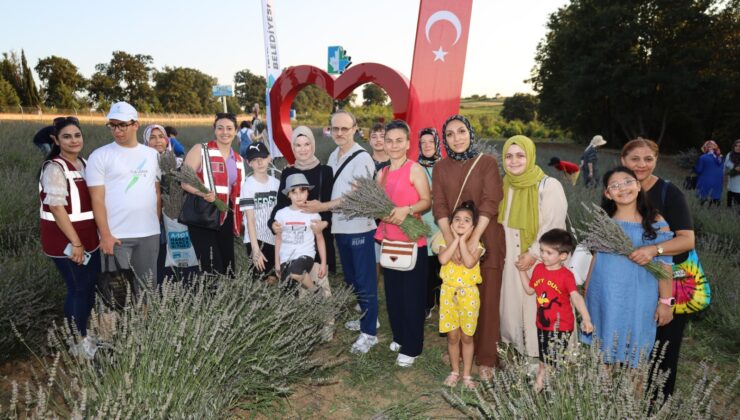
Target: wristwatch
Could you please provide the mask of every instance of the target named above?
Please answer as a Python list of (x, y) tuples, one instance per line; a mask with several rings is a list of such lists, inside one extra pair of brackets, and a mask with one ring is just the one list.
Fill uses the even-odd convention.
[(671, 298), (659, 298), (659, 301), (660, 303), (671, 307), (675, 305), (675, 298), (673, 297), (669, 297)]
[(658, 245), (656, 245), (657, 252), (658, 256), (659, 256), (663, 255), (664, 251), (664, 248), (662, 246)]

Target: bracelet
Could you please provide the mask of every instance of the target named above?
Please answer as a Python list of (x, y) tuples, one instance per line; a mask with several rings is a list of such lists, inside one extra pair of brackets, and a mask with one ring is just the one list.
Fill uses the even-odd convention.
[(79, 245), (72, 244), (73, 247), (81, 247), (84, 245), (80, 244), (77, 244)]

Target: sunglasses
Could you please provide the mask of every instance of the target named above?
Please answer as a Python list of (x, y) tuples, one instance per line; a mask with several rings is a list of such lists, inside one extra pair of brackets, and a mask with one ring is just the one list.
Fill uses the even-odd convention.
[(58, 117), (53, 120), (53, 125), (58, 125), (67, 122), (69, 122), (76, 125), (79, 125), (79, 119), (76, 117), (70, 116), (66, 116), (68, 117)]

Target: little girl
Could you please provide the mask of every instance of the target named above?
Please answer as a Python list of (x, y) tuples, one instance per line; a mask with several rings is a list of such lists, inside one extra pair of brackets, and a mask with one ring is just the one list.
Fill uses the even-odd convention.
[[(480, 245), (472, 254), (466, 245), (467, 241), (477, 222), (478, 215), (472, 201), (466, 201), (453, 211), (451, 226), (453, 241), (448, 245), (442, 242), (437, 255), (442, 266), (440, 273), (442, 284), (440, 294), (440, 311), (439, 332), (447, 333), (449, 357), (452, 371), (443, 383), (447, 386), (454, 387), (460, 379), (459, 365), (460, 355), (460, 341), (462, 341), (463, 383), (468, 389), (474, 389), (476, 385), (471, 375), (474, 351), (473, 335), (476, 329), (480, 304), (480, 298), (477, 284), (481, 283), (480, 259), (485, 249)], [(459, 264), (452, 260), (459, 258)]]

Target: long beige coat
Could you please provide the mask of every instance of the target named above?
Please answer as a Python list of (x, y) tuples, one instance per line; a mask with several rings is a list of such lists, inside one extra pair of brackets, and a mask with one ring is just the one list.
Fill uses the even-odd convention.
[[(503, 343), (511, 343), (517, 351), (530, 357), (538, 357), (538, 350), (536, 320), (536, 299), (534, 295), (526, 295), (521, 283), (518, 270), (514, 265), (519, 255), (523, 253), (520, 247), (519, 230), (508, 227), (508, 220), (513, 194), (511, 188), (507, 196), (508, 201), (502, 225), (505, 233), (506, 253), (503, 272), (500, 305), (501, 338)], [(539, 237), (546, 232), (555, 228), (565, 229), (568, 203), (562, 185), (556, 178), (546, 177), (539, 183), (539, 228), (536, 240), (527, 251), (533, 256), (539, 260)], [(530, 268), (528, 275), (532, 273)]]

